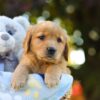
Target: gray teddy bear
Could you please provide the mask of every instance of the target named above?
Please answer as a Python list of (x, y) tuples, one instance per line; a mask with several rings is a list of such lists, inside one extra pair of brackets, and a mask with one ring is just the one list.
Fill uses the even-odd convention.
[(8, 17), (4, 16), (0, 16), (0, 71), (8, 71), (13, 72), (17, 65), (21, 56), (23, 49), (22, 51), (22, 46), (23, 40), (25, 36), (27, 29), (30, 24), (28, 20), (29, 19), (24, 18), (26, 17), (19, 16), (12, 19)]

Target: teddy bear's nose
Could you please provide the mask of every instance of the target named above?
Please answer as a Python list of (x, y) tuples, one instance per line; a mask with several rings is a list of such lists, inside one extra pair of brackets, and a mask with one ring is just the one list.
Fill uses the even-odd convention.
[(1, 38), (6, 41), (9, 39), (9, 35), (7, 34), (3, 34), (2, 33)]

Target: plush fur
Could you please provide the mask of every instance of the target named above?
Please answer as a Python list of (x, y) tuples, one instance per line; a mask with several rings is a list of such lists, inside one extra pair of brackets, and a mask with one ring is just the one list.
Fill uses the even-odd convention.
[[(16, 89), (16, 90), (22, 87), (26, 83), (28, 76), (29, 73), (41, 73), (45, 74), (45, 83), (46, 83), (48, 87), (52, 87), (58, 84), (62, 73), (67, 73), (67, 67), (66, 69), (67, 63), (68, 50), (67, 41), (67, 36), (66, 34), (61, 27), (57, 26), (57, 25), (50, 21), (47, 21), (40, 23), (34, 26), (31, 26), (28, 32), (27, 33), (26, 37), (24, 41), (24, 52), (20, 62), (15, 71), (13, 75), (12, 82), (12, 88)], [(48, 55), (48, 48), (52, 48), (55, 49), (55, 54), (51, 56), (52, 55)]]

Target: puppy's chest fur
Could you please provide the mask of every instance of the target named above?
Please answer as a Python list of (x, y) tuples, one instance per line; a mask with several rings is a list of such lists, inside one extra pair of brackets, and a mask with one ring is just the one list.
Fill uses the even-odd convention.
[(32, 72), (36, 73), (40, 73), (44, 74), (48, 68), (51, 64), (43, 62), (44, 61), (38, 61), (30, 67), (33, 67), (31, 68)]
[[(40, 73), (45, 74), (45, 72), (49, 69), (47, 68), (51, 67), (56, 71), (55, 68), (56, 70), (56, 67), (60, 69), (62, 72), (62, 73), (66, 73), (67, 71), (67, 64), (65, 60), (64, 59), (63, 57), (59, 63), (55, 63), (47, 62), (40, 60), (36, 59), (36, 57), (30, 54), (22, 56), (24, 57), (24, 61), (22, 58), (22, 62), (25, 62), (27, 63), (25, 64), (29, 66), (27, 66), (31, 74), (32, 73)], [(26, 61), (27, 61), (28, 62), (26, 62)]]
[(56, 72), (55, 68), (57, 67), (63, 72), (61, 73), (66, 73), (67, 71), (67, 66), (66, 61), (65, 63), (63, 59), (61, 62), (60, 60), (60, 62), (56, 64), (57, 63), (53, 63), (41, 61), (35, 61), (33, 65), (31, 66), (32, 68), (31, 67), (32, 72), (36, 73), (40, 73), (44, 74), (48, 69), (50, 67), (52, 67), (55, 71)]

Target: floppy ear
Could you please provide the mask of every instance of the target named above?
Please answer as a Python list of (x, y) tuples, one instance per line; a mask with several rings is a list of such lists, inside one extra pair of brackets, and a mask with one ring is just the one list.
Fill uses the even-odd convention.
[(68, 44), (67, 43), (65, 44), (64, 53), (63, 54), (66, 61), (68, 61)]
[(32, 36), (31, 34), (31, 30), (29, 29), (24, 40), (23, 45), (25, 53), (27, 53), (30, 49), (30, 44)]

